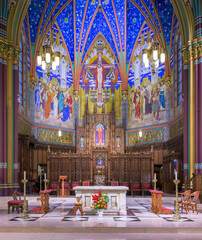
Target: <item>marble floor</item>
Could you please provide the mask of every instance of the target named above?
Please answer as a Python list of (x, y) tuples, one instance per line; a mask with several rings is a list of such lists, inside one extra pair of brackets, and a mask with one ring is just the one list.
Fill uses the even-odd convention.
[[(8, 214), (7, 211), (7, 203), (3, 197), (0, 197), (1, 206), (0, 213), (0, 238), (6, 240), (11, 238), (15, 240), (22, 239), (48, 239), (52, 240), (69, 239), (87, 240), (96, 239), (94, 240), (103, 239), (156, 239), (154, 240), (161, 239), (165, 240), (170, 239), (202, 239), (202, 204), (198, 204), (199, 214), (193, 213), (190, 211), (186, 216), (185, 212), (181, 214), (182, 218), (179, 222), (173, 221), (172, 216), (174, 215), (165, 214), (157, 215), (150, 212), (151, 202), (151, 196), (142, 197), (138, 196), (132, 197), (127, 197), (127, 208), (128, 216), (106, 215), (101, 217), (88, 215), (81, 216), (78, 211), (76, 217), (72, 216), (72, 211), (75, 201), (75, 197), (61, 198), (54, 196), (50, 198), (50, 203), (51, 211), (45, 215), (41, 214), (29, 214), (30, 218), (28, 222), (21, 219), (21, 214), (17, 214), (16, 212)], [(163, 198), (163, 206), (173, 210), (173, 204), (175, 197), (171, 195), (165, 195)], [(29, 206), (29, 210), (40, 204), (36, 200), (37, 196), (28, 196)], [(4, 206), (1, 202), (5, 202)]]

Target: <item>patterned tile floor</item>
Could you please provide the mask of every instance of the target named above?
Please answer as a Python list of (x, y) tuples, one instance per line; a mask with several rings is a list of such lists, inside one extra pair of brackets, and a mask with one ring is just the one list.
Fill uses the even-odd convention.
[[(133, 213), (128, 216), (104, 215), (101, 217), (94, 215), (81, 216), (78, 211), (76, 217), (72, 216), (72, 209), (74, 205), (75, 199), (74, 197), (64, 198), (50, 197), (50, 205), (51, 211), (44, 215), (42, 214), (29, 214), (30, 218), (27, 222), (20, 218), (21, 214), (17, 214), (16, 212), (8, 214), (5, 205), (5, 210), (0, 210), (0, 237), (4, 233), (10, 235), (17, 233), (25, 234), (27, 237), (23, 239), (32, 239), (31, 235), (44, 234), (52, 233), (49, 239), (57, 233), (63, 234), (67, 240), (68, 239), (66, 234), (78, 236), (69, 239), (90, 239), (147, 239), (145, 234), (148, 233), (153, 236), (155, 240), (160, 239), (193, 239), (191, 238), (187, 238), (191, 233), (196, 234), (195, 239), (200, 239), (198, 235), (202, 236), (202, 230), (201, 226), (202, 220), (202, 204), (198, 204), (199, 214), (190, 212), (186, 215), (185, 213), (181, 213), (182, 219), (177, 222), (172, 219), (173, 213), (172, 215), (166, 214), (156, 215), (150, 211), (151, 203), (151, 196), (141, 197), (137, 196), (133, 197), (127, 197), (127, 204), (128, 212)], [(165, 196), (163, 199), (163, 206), (173, 210), (174, 196)], [(29, 210), (30, 210), (38, 205), (36, 199), (38, 197), (29, 199)], [(106, 238), (110, 232), (114, 236), (119, 233), (120, 235), (113, 238)], [(106, 233), (106, 236), (99, 238), (98, 234)], [(88, 235), (94, 237), (85, 237), (89, 234), (94, 234), (97, 233), (98, 235)], [(119, 238), (124, 232), (125, 234), (125, 238)], [(170, 235), (170, 238), (163, 237), (164, 234)], [(157, 232), (160, 234), (161, 238), (156, 237)], [(22, 239), (19, 234), (19, 238), (15, 238), (15, 240)], [(45, 234), (43, 240), (47, 239)], [(54, 239), (60, 239), (59, 236)], [(136, 238), (139, 234), (140, 238)], [(133, 233), (136, 235), (129, 235)], [(1, 238), (6, 240), (8, 238)], [(150, 237), (149, 239), (154, 239)]]

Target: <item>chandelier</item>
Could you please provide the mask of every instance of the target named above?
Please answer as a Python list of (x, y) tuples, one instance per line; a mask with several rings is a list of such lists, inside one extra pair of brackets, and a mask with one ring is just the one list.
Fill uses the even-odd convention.
[(60, 52), (54, 50), (54, 31), (52, 19), (51, 20), (51, 25), (50, 36), (47, 36), (46, 40), (43, 42), (43, 46), (41, 50), (37, 52), (37, 64), (42, 67), (42, 70), (47, 70), (47, 76), (50, 77), (50, 72), (52, 68), (53, 72), (60, 64)]
[(164, 63), (165, 61), (165, 53), (163, 49), (161, 49), (158, 42), (154, 41), (154, 42), (149, 43), (147, 47), (143, 49), (143, 62), (145, 66), (145, 68), (147, 68), (149, 67), (149, 63), (152, 62), (154, 63), (155, 68), (158, 68), (159, 66), (159, 62)]

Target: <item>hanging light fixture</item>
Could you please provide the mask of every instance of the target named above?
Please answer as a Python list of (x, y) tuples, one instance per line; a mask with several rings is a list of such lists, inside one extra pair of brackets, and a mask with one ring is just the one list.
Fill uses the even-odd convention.
[(156, 69), (157, 68), (159, 67), (159, 63), (165, 63), (165, 54), (164, 50), (160, 48), (159, 43), (158, 43), (154, 41), (154, 42), (151, 43), (147, 45), (150, 47), (148, 49), (144, 49), (142, 50), (143, 56), (143, 61), (145, 68), (148, 68), (149, 66), (149, 62), (153, 62)]
[(38, 51), (37, 54), (37, 62), (38, 66), (41, 66), (43, 70), (46, 70), (47, 68), (47, 75), (50, 76), (51, 67), (54, 72), (60, 64), (60, 61), (61, 55), (59, 51), (54, 51), (53, 43), (54, 29), (52, 31), (53, 26), (52, 21), (51, 19), (51, 24), (50, 37), (49, 35), (44, 43), (42, 51)]
[(142, 130), (140, 128), (139, 133), (139, 137), (142, 137)]

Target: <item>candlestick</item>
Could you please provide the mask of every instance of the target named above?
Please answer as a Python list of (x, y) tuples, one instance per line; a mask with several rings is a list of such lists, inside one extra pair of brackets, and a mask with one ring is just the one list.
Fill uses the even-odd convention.
[(47, 190), (47, 183), (49, 180), (48, 179), (44, 179), (45, 186), (45, 190)]
[[(27, 212), (27, 208), (26, 197), (26, 183), (29, 181), (25, 179), (20, 182), (24, 183), (24, 197), (23, 208), (23, 212), (21, 216), (22, 219), (26, 219), (30, 217), (29, 216)], [(24, 179), (26, 176), (26, 172), (24, 172)]]
[(153, 179), (152, 182), (154, 182), (154, 189), (156, 192), (156, 185), (157, 179)]
[(177, 171), (175, 171), (175, 180), (177, 180)]
[(174, 215), (173, 214), (173, 219), (177, 219), (177, 220), (181, 219), (181, 216), (179, 214), (179, 210), (178, 195), (178, 185), (180, 182), (180, 180), (174, 180), (174, 182), (176, 186), (176, 211)]
[(40, 167), (40, 191), (42, 191), (42, 180), (41, 171), (42, 171)]

